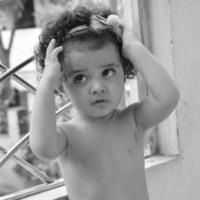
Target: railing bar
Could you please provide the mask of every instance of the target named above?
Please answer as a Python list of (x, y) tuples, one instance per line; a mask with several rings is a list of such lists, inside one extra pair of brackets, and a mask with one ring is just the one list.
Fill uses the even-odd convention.
[[(36, 93), (36, 88), (34, 87), (26, 81), (17, 75), (16, 74), (12, 74), (11, 77), (11, 78), (19, 84), (21, 85), (25, 88), (30, 92), (34, 94)], [(5, 66), (6, 65), (0, 64), (0, 69), (3, 73), (4, 72), (9, 68)]]
[(56, 111), (56, 116), (58, 117), (59, 116), (68, 109), (70, 109), (71, 106), (72, 108), (72, 103), (70, 102), (66, 104), (57, 110)]
[(15, 151), (16, 153), (17, 151), (21, 146), (22, 145), (26, 143), (29, 137), (29, 134), (27, 134), (17, 142), (14, 146), (9, 149), (5, 155), (5, 157), (4, 155), (0, 161), (0, 168), (13, 154), (14, 156)]
[(14, 156), (12, 158), (20, 165), (29, 172), (38, 178), (45, 183), (52, 183), (54, 180), (49, 177), (42, 172), (37, 168), (30, 164), (26, 161), (22, 159), (21, 160), (18, 156), (17, 158), (16, 155), (12, 155)]
[[(40, 179), (43, 183), (53, 183), (51, 182), (55, 181), (46, 175), (41, 171), (37, 168), (32, 165), (23, 159), (22, 159), (15, 155), (14, 155), (10, 158), (12, 159), (19, 165), (25, 169), (33, 175)], [(2, 155), (6, 154), (6, 150), (4, 148), (0, 147), (0, 153), (4, 154)]]
[(39, 194), (43, 192), (51, 191), (52, 190), (60, 187), (64, 187), (65, 185), (63, 179), (59, 179), (55, 180), (53, 183), (47, 184), (41, 184), (30, 188), (24, 189), (26, 190), (21, 190), (14, 193), (3, 196), (3, 199), (1, 199), (1, 197), (0, 196), (0, 200), (14, 200), (24, 199), (29, 197), (33, 197), (35, 195)]
[(17, 82), (22, 86), (27, 89), (27, 90), (33, 94), (37, 93), (36, 92), (36, 88), (23, 79), (16, 75), (12, 75), (11, 78)]
[(6, 79), (11, 75), (13, 74), (25, 66), (34, 60), (34, 56), (31, 56), (31, 57), (21, 63), (15, 67), (12, 68), (5, 72), (0, 78), (0, 82)]
[[(27, 133), (24, 137), (19, 140), (19, 142), (17, 142), (14, 146), (9, 149), (5, 156), (2, 157), (0, 161), (0, 168), (11, 156), (12, 158), (12, 154), (13, 156), (21, 146), (22, 145), (26, 143), (24, 142), (27, 142), (29, 137), (29, 133)], [(72, 104), (70, 103), (72, 102), (68, 103), (62, 107), (57, 111), (56, 110), (56, 115), (57, 117), (65, 110), (70, 108)]]

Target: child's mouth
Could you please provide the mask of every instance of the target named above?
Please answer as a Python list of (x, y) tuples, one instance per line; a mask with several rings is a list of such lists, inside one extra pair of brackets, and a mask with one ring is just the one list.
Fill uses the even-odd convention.
[(99, 99), (94, 101), (90, 104), (95, 105), (103, 105), (109, 103), (109, 101), (105, 99)]

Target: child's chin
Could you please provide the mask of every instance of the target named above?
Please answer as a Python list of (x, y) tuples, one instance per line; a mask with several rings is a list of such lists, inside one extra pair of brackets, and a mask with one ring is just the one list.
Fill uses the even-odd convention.
[(92, 114), (91, 117), (98, 118), (109, 118), (110, 114), (111, 116), (114, 110), (110, 110), (104, 111), (102, 110), (101, 112), (95, 113)]

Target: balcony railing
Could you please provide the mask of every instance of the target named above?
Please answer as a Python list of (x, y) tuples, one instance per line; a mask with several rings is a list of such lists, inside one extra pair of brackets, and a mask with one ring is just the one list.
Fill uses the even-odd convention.
[[(25, 144), (28, 142), (29, 138), (29, 133), (28, 133), (23, 137), (13, 146), (9, 149), (7, 150), (1, 147), (0, 148), (0, 154), (3, 154), (3, 156), (0, 160), (0, 167), (1, 167), (10, 159), (14, 160), (15, 162), (33, 175), (38, 178), (43, 182), (43, 184), (11, 194), (3, 196), (0, 197), (0, 199), (4, 200), (33, 199), (32, 197), (36, 195), (38, 196), (33, 198), (36, 199), (49, 199), (55, 199), (60, 200), (67, 199), (65, 188), (64, 184), (63, 179), (57, 180), (56, 181), (49, 177), (40, 170), (23, 159), (15, 155), (18, 150)], [(31, 57), (26, 60), (20, 64), (15, 67), (10, 69), (6, 66), (0, 63), (0, 71), (4, 72), (0, 75), (0, 82), (1, 82), (9, 78), (11, 78), (30, 92), (34, 94), (36, 93), (36, 88), (23, 79), (17, 75), (15, 73), (26, 66), (35, 59), (33, 58), (35, 57)], [(61, 115), (64, 112), (71, 107), (71, 103), (68, 103), (56, 111), (55, 113), (57, 117)], [(52, 192), (57, 193), (59, 189), (63, 189), (59, 196), (57, 195), (53, 195)], [(44, 193), (49, 197), (45, 198), (41, 195)]]

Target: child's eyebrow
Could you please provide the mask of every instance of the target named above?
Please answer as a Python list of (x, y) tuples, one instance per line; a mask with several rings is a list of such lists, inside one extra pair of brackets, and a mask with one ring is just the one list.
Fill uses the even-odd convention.
[(77, 74), (84, 73), (88, 71), (87, 69), (83, 69), (79, 70), (70, 70), (68, 73), (68, 75), (69, 77), (74, 75)]
[(112, 67), (119, 67), (119, 64), (113, 62), (111, 63), (110, 63), (100, 66), (101, 68)]

